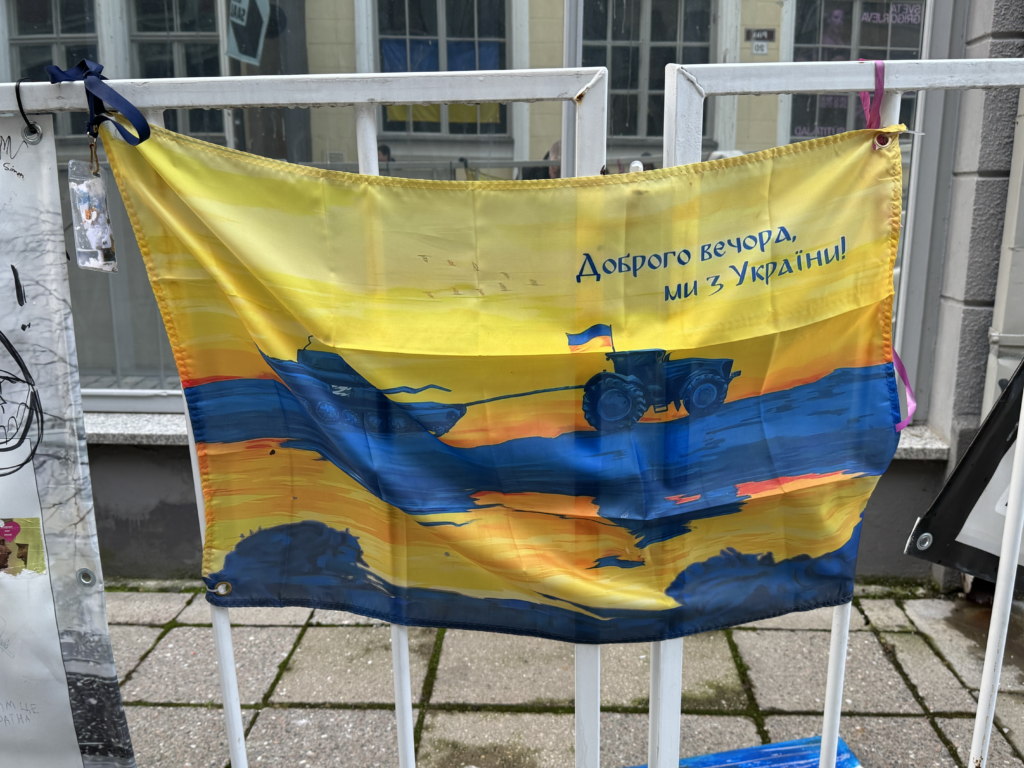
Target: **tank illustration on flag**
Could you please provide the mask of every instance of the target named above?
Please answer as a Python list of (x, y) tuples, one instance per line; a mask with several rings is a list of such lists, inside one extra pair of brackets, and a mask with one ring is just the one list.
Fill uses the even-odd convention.
[(589, 643), (650, 642), (850, 600), (864, 505), (896, 450), (899, 407), (891, 354), (892, 268), (899, 236), (901, 168), (898, 141), (876, 142), (877, 131), (853, 132), (721, 161), (630, 176), (526, 182), (434, 182), (341, 174), (255, 158), (157, 128), (138, 149), (105, 137), (112, 169), (128, 208), (181, 375), (197, 447), (208, 518), (203, 571), (210, 601), (221, 606), (298, 605), (349, 611), (407, 625), (461, 627)]

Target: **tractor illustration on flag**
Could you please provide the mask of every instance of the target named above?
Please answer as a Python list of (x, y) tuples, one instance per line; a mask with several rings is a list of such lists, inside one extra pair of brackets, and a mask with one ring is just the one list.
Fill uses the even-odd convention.
[(690, 417), (706, 416), (718, 410), (725, 402), (730, 382), (742, 372), (732, 371), (733, 359), (671, 358), (671, 353), (657, 348), (619, 352), (614, 349), (610, 325), (595, 325), (580, 334), (567, 334), (571, 353), (613, 350), (604, 354), (614, 370), (598, 372), (583, 385), (572, 385), (504, 395), (468, 403), (396, 402), (388, 396), (398, 394), (418, 394), (429, 389), (451, 392), (435, 383), (416, 388), (405, 386), (378, 390), (338, 353), (300, 348), (295, 362), (264, 357), (309, 414), (327, 429), (345, 426), (380, 435), (427, 432), (439, 437), (449, 432), (471, 407), (501, 400), (520, 398), (556, 391), (583, 389), (582, 409), (585, 419), (597, 432), (612, 432), (632, 427), (652, 407), (655, 413), (667, 412), (669, 405), (683, 406)]
[(570, 350), (574, 353), (611, 348), (605, 358), (613, 363), (614, 371), (604, 371), (593, 376), (584, 386), (582, 409), (587, 422), (598, 431), (609, 432), (631, 427), (651, 408), (657, 413), (666, 412), (671, 403), (678, 411), (681, 404), (692, 418), (711, 414), (723, 405), (728, 393), (729, 383), (742, 372), (732, 371), (733, 359), (688, 358), (673, 360), (670, 353), (660, 349), (650, 349), (615, 352), (611, 326), (599, 323), (578, 334), (566, 334)]

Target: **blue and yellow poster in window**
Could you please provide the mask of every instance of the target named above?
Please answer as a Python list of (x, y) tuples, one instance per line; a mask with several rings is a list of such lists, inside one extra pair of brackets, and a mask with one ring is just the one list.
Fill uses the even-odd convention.
[(727, 160), (637, 174), (534, 182), (439, 182), (356, 176), (267, 160), (156, 129), (138, 149), (107, 137), (107, 151), (140, 244), (181, 374), (197, 443), (207, 515), (203, 573), (209, 587), (224, 582), (231, 593), (207, 597), (219, 606), (296, 605), (343, 609), (401, 624), (474, 628), (592, 643), (662, 639), (850, 600), (864, 506), (896, 449), (899, 408), (891, 358), (892, 274), (900, 223), (901, 169), (898, 141), (876, 142), (878, 131), (853, 132)]

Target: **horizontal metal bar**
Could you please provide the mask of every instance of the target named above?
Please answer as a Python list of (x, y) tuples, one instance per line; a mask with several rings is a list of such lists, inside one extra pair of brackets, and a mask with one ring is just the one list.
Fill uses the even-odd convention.
[[(380, 104), (486, 103), (560, 101), (582, 98), (595, 82), (607, 78), (607, 69), (603, 67), (586, 68), (412, 73), (301, 75), (113, 80), (107, 84), (142, 111), (146, 109), (347, 106), (361, 103)], [(29, 113), (48, 112), (84, 111), (87, 105), (82, 82), (54, 84), (25, 82), (20, 86), (24, 109)], [(18, 108), (14, 84), (2, 84), (0, 88), (0, 112), (16, 112)]]
[[(754, 64), (667, 65), (669, 70), (673, 69), (699, 86), (707, 96), (719, 95), (848, 92), (874, 90), (874, 61), (859, 62), (789, 62)], [(1024, 88), (1024, 59), (945, 59), (917, 61), (885, 61), (885, 89), (893, 91), (980, 89), (1007, 87)]]

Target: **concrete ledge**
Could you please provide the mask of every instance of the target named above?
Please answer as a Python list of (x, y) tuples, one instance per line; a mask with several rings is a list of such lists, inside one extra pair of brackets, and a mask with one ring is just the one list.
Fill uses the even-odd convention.
[[(184, 414), (100, 413), (85, 413), (85, 424), (88, 444), (125, 445), (187, 445), (187, 434)], [(949, 446), (927, 427), (915, 425), (902, 430), (895, 460), (921, 460), (944, 461), (948, 458)]]
[(85, 426), (88, 444), (129, 445), (141, 446), (152, 445), (188, 445), (185, 414), (102, 413), (86, 413), (85, 415)]
[(949, 446), (925, 425), (914, 425), (906, 428), (900, 433), (900, 441), (894, 459), (899, 460), (914, 460), (947, 461), (949, 453)]

